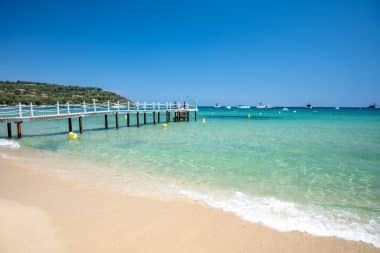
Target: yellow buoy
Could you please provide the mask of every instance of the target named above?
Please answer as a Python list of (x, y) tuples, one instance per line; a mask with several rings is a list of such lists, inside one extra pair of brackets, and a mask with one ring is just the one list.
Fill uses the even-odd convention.
[(166, 123), (165, 123), (160, 126), (163, 128), (168, 128), (169, 125)]
[(75, 140), (77, 138), (77, 134), (73, 133), (75, 132), (71, 132), (68, 134), (68, 138), (71, 140)]
[(206, 119), (204, 118), (202, 118), (202, 123), (205, 124), (206, 123)]

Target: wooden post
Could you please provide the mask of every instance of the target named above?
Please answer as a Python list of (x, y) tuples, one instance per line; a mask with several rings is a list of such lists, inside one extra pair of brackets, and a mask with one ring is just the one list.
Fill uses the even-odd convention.
[(83, 133), (83, 118), (81, 115), (78, 119), (79, 125), (79, 132), (82, 133)]
[(12, 138), (12, 126), (11, 122), (7, 122), (7, 126), (8, 138)]
[(105, 121), (105, 128), (108, 129), (108, 116), (106, 113), (104, 116), (104, 121), (105, 119), (104, 123)]
[(139, 127), (139, 113), (137, 110), (136, 115), (136, 126)]
[(146, 112), (144, 111), (143, 117), (144, 115), (143, 120), (144, 126), (146, 123)]
[(186, 121), (189, 122), (190, 112), (188, 111), (186, 111)]
[(117, 111), (115, 114), (115, 125), (118, 130), (119, 126), (119, 116), (118, 118), (119, 114)]
[(18, 122), (17, 123), (17, 134), (18, 138), (21, 138), (22, 136), (22, 122), (20, 121)]
[[(128, 113), (126, 114), (127, 118), (127, 127), (130, 127), (130, 113)], [(128, 103), (129, 103), (129, 102), (128, 101)]]
[(194, 121), (197, 121), (197, 111), (194, 111)]
[(169, 121), (169, 111), (166, 111), (166, 123), (170, 122)]
[(156, 124), (156, 113), (154, 110), (152, 113), (153, 120), (153, 124)]
[(72, 132), (72, 118), (68, 118), (68, 124), (69, 132)]
[(157, 114), (157, 122), (159, 125), (160, 121), (160, 111), (158, 111)]

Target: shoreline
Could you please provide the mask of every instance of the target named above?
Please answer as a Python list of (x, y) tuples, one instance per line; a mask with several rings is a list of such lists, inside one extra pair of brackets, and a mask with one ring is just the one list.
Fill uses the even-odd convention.
[[(0, 157), (0, 213), (0, 252), (13, 252), (27, 249), (32, 252), (126, 252), (205, 252), (380, 252), (380, 250), (369, 244), (341, 239), (334, 237), (320, 237), (300, 232), (279, 232), (259, 224), (244, 221), (231, 213), (209, 207), (200, 202), (184, 199), (161, 199), (145, 196), (132, 196), (111, 185), (98, 182), (91, 178), (79, 178), (57, 173), (54, 168), (40, 169), (38, 164), (27, 164), (22, 161)], [(53, 159), (60, 159), (58, 164), (62, 165), (65, 160), (57, 156)]]

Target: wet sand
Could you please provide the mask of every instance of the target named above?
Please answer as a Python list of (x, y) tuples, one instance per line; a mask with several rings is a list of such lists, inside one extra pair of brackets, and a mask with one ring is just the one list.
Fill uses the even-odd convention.
[[(4, 158), (0, 159), (0, 252), (167, 252), (317, 252), (380, 252), (380, 250), (369, 244), (344, 240), (333, 237), (319, 237), (299, 232), (279, 232), (258, 224), (246, 222), (232, 214), (208, 207), (200, 203), (184, 199), (163, 199), (151, 197), (138, 197), (130, 195), (116, 187), (87, 178), (73, 177), (54, 172), (54, 168), (48, 169), (38, 169), (22, 160)], [(57, 166), (63, 166), (65, 161), (55, 157)], [(50, 162), (48, 167), (55, 167)]]

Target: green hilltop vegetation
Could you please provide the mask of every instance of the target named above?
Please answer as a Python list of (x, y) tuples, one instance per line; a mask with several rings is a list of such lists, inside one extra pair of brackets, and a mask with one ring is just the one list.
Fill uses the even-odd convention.
[(27, 104), (31, 103), (38, 105), (56, 104), (58, 102), (63, 103), (82, 104), (84, 100), (87, 103), (92, 103), (95, 98), (97, 103), (103, 103), (107, 101), (114, 102), (127, 103), (128, 99), (113, 92), (102, 90), (104, 89), (93, 87), (85, 87), (70, 85), (53, 84), (27, 81), (0, 81), (0, 104), (14, 105), (20, 103)]

